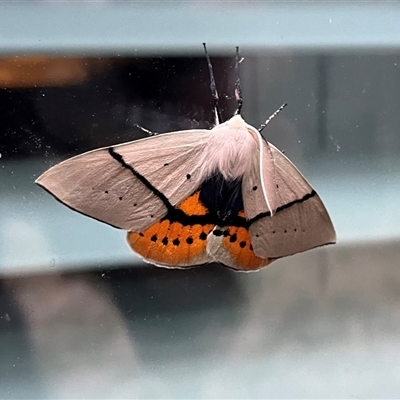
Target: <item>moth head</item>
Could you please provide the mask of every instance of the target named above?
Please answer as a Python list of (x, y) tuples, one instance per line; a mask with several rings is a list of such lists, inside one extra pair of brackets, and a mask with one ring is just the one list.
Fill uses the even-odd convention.
[(229, 120), (226, 123), (227, 126), (234, 129), (246, 128), (247, 125), (241, 116), (242, 115), (236, 114)]

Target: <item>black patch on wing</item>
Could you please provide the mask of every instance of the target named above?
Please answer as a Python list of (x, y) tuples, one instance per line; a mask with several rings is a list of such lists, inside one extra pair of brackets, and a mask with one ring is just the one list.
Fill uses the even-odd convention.
[(242, 180), (238, 179), (230, 181), (225, 180), (221, 173), (218, 172), (202, 183), (200, 193), (199, 199), (208, 209), (210, 213), (217, 218), (219, 226), (220, 225), (228, 224), (239, 217), (237, 217), (238, 213), (244, 209), (242, 194)]

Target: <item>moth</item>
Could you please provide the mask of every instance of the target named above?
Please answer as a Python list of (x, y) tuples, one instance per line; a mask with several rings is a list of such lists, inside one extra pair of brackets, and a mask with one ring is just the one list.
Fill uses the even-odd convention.
[(288, 158), (261, 135), (261, 131), (281, 110), (283, 106), (258, 129), (246, 123), (241, 116), (242, 99), (239, 75), (239, 52), (237, 47), (235, 67), (237, 74), (235, 96), (238, 102), (238, 109), (231, 119), (222, 123), (212, 65), (204, 43), (217, 124), (210, 130), (197, 129), (173, 132), (94, 150), (71, 158), (49, 169), (35, 181), (61, 202), (74, 210), (117, 228), (126, 230), (129, 246), (146, 261), (162, 267), (184, 268), (216, 261), (234, 269), (244, 271), (257, 270), (280, 258), (336, 242), (336, 234), (329, 216), (319, 196)]

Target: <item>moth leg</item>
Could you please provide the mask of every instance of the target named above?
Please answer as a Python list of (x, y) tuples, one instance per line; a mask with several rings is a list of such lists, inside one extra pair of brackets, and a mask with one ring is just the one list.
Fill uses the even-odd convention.
[(269, 117), (267, 119), (263, 125), (262, 123), (258, 129), (259, 132), (261, 133), (265, 128), (271, 121), (274, 118), (287, 106), (287, 103), (285, 103)]
[(146, 133), (150, 136), (156, 136), (158, 133), (153, 132), (137, 124), (134, 125), (134, 126)]

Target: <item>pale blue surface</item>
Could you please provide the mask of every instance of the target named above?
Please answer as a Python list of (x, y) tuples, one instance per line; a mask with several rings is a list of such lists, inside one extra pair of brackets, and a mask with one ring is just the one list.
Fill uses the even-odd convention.
[(186, 271), (168, 270), (149, 267), (123, 273), (61, 275), (56, 273), (2, 280), (0, 311), (0, 396), (8, 398), (325, 398), (396, 398), (400, 392), (399, 346), (400, 322), (400, 278), (398, 263), (400, 249), (398, 241), (381, 245), (335, 246), (279, 260), (259, 273), (239, 274), (215, 265)]
[(400, 7), (398, 2), (273, 2), (268, 1), (238, 2), (191, 1), (187, 2), (101, 2), (0, 2), (0, 53), (17, 54), (23, 53), (90, 54), (115, 55), (119, 54), (145, 56), (159, 54), (202, 55), (200, 44), (205, 41), (210, 44), (210, 52), (225, 53), (238, 44), (244, 50), (266, 48), (280, 50), (293, 47), (298, 50), (335, 50), (369, 48), (381, 49), (398, 47), (400, 43), (400, 26), (398, 22)]

